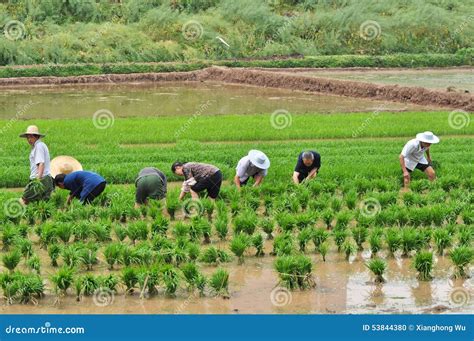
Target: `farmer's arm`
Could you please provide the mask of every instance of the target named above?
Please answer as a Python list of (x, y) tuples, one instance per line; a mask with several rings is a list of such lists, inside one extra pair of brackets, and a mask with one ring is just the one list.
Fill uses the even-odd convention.
[(66, 204), (69, 205), (70, 205), (70, 204), (72, 201), (74, 197), (72, 194), (69, 194), (67, 200)]
[(241, 187), (240, 183), (240, 179), (238, 175), (235, 175), (234, 178), (234, 183), (239, 190)]
[(263, 181), (264, 176), (260, 174), (259, 174), (255, 176), (255, 182), (253, 186), (254, 187), (256, 187), (260, 185)]
[(44, 163), (39, 163), (37, 164), (38, 170), (38, 179), (42, 179), (43, 177), (44, 171), (44, 167), (45, 169)]
[(427, 160), (429, 163), (430, 165), (432, 162), (430, 152), (430, 151), (428, 148), (426, 151), (426, 156)]
[(299, 179), (298, 177), (300, 173), (295, 171), (294, 172), (292, 178), (294, 183), (297, 184), (299, 184)]
[(318, 170), (318, 168), (314, 168), (314, 169), (309, 172), (311, 173), (309, 173), (307, 178), (310, 179), (315, 178), (317, 174)]
[(234, 183), (239, 191), (241, 187), (241, 184), (240, 179), (245, 176), (247, 170), (249, 165), (249, 162), (245, 163), (242, 158), (238, 163), (236, 169), (236, 174), (234, 177)]
[(401, 168), (403, 173), (404, 179), (404, 186), (406, 187), (409, 185), (410, 181), (410, 174), (407, 169), (405, 163), (405, 158), (403, 154), (400, 154), (399, 159)]
[(187, 193), (191, 192), (191, 186), (193, 186), (196, 182), (196, 181), (193, 176), (192, 171), (186, 168), (183, 168), (183, 174), (185, 178), (182, 185), (181, 192), (179, 196), (179, 201), (183, 200)]

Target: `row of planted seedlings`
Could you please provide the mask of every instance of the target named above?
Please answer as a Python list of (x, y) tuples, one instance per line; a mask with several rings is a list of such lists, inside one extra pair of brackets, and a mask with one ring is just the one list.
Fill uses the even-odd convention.
[[(312, 261), (305, 254), (307, 244), (311, 240), (324, 261), (329, 249), (328, 238), (332, 235), (338, 250), (345, 253), (348, 259), (368, 238), (372, 255), (376, 255), (384, 240), (392, 255), (400, 248), (406, 256), (413, 250), (418, 254), (429, 246), (432, 233), (438, 250), (451, 246), (456, 230), (453, 226), (459, 213), (467, 212), (472, 199), (451, 202), (452, 210), (434, 214), (424, 212), (437, 212), (432, 206), (407, 203), (403, 195), (403, 207), (397, 207), (397, 196), (390, 192), (373, 192), (382, 209), (374, 215), (360, 214), (360, 195), (349, 187), (340, 197), (333, 186), (326, 186), (322, 192), (319, 185), (296, 188), (292, 186), (282, 185), (277, 187), (245, 188), (241, 194), (230, 188), (224, 188), (223, 199), (214, 204), (205, 198), (197, 202), (190, 201), (180, 204), (175, 192), (166, 199), (166, 210), (173, 221), (178, 210), (184, 209), (185, 213), (194, 217), (189, 222), (176, 221), (170, 230), (170, 221), (162, 215), (164, 208), (161, 202), (138, 210), (130, 207), (131, 193), (111, 191), (92, 206), (74, 206), (67, 210), (57, 210), (64, 206), (64, 196), (55, 194), (50, 202), (35, 204), (2, 228), (2, 246), (7, 252), (2, 259), (9, 273), (2, 274), (2, 288), (7, 301), (29, 301), (23, 293), (30, 290), (32, 298), (39, 297), (39, 286), (24, 289), (26, 284), (40, 283), (40, 260), (33, 250), (33, 245), (27, 237), (33, 225), (38, 224), (34, 229), (39, 245), (47, 250), (52, 266), (58, 266), (58, 259), (62, 260), (62, 267), (51, 279), (56, 292), (64, 295), (73, 284), (78, 298), (104, 287), (114, 292), (121, 285), (127, 293), (139, 288), (140, 295), (157, 293), (160, 282), (167, 294), (175, 293), (182, 278), (190, 289), (197, 288), (202, 294), (207, 282), (216, 293), (227, 292), (228, 273), (220, 268), (208, 282), (196, 265), (196, 261), (211, 264), (225, 263), (231, 260), (229, 253), (223, 249), (210, 246), (201, 251), (201, 243), (210, 243), (214, 229), (219, 240), (227, 240), (229, 232), (229, 210), (235, 232), (228, 246), (242, 264), (248, 248), (254, 248), (256, 257), (264, 255), (262, 231), (271, 239), (278, 225), (278, 233), (273, 243), (273, 254), (277, 256), (275, 267), (285, 285), (291, 288), (312, 286)], [(466, 275), (465, 267), (472, 261), (472, 224), (458, 228), (458, 247), (449, 254), (461, 277)], [(89, 272), (97, 265), (100, 246), (105, 243), (103, 257), (112, 270), (117, 264), (123, 268), (121, 277), (114, 274), (95, 276), (91, 274), (79, 275), (81, 268)], [(25, 259), (25, 265), (30, 271), (29, 275), (14, 272), (22, 255)], [(368, 265), (375, 273), (384, 270), (380, 259), (374, 259)], [(382, 230), (381, 226), (389, 227), (397, 222), (403, 228)], [(417, 228), (444, 224), (450, 224), (441, 229)], [(472, 215), (462, 215), (463, 222), (472, 223)], [(350, 235), (356, 244), (347, 240)], [(289, 195), (275, 197), (283, 192)], [(415, 226), (404, 226), (414, 222)]]

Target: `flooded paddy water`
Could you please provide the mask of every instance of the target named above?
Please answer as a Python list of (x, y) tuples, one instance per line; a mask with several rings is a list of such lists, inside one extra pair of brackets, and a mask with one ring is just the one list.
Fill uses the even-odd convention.
[(441, 110), (438, 108), (409, 104), (313, 93), (284, 89), (257, 87), (248, 85), (226, 84), (214, 82), (166, 82), (156, 83), (144, 82), (138, 83), (46, 86), (6, 88), (0, 88), (0, 119), (9, 119), (21, 108), (27, 106), (28, 110), (22, 114), (21, 119), (79, 118), (90, 117), (96, 110), (105, 109), (112, 111), (117, 118), (122, 117), (192, 115), (202, 106), (205, 100), (207, 104), (202, 114), (208, 115), (268, 113), (283, 109), (295, 114), (307, 113), (369, 112), (374, 110), (385, 111), (416, 111)]
[[(136, 291), (131, 295), (124, 293), (123, 289), (113, 296), (109, 295), (103, 300), (84, 296), (79, 303), (72, 291), (58, 303), (53, 292), (47, 291), (46, 297), (40, 299), (37, 305), (29, 304), (1, 305), (0, 313), (65, 314), (69, 313), (116, 314), (237, 314), (283, 313), (291, 314), (382, 313), (468, 313), (473, 311), (474, 303), (471, 298), (474, 293), (474, 288), (472, 278), (468, 280), (450, 280), (452, 272), (448, 259), (444, 257), (435, 257), (434, 281), (425, 282), (416, 280), (416, 272), (410, 265), (413, 258), (389, 257), (384, 252), (380, 254), (387, 259), (388, 268), (385, 277), (387, 283), (375, 284), (371, 275), (364, 263), (370, 259), (370, 252), (366, 251), (353, 256), (348, 263), (342, 255), (334, 251), (328, 254), (326, 262), (322, 262), (321, 255), (313, 254), (315, 288), (302, 291), (289, 291), (278, 286), (278, 277), (273, 268), (274, 257), (269, 255), (271, 251), (271, 241), (266, 241), (266, 253), (265, 257), (246, 256), (244, 265), (237, 265), (236, 259), (225, 266), (230, 272), (230, 296), (226, 298), (209, 295), (202, 297), (197, 293), (191, 293), (183, 289), (171, 297), (162, 292), (155, 296), (140, 298), (140, 293)], [(120, 274), (120, 270), (109, 271), (102, 261), (93, 273), (113, 273)], [(47, 278), (57, 270), (49, 266), (43, 268), (43, 277)], [(211, 266), (202, 266), (203, 273), (210, 274), (216, 269)], [(48, 264), (48, 256), (44, 250), (39, 250), (38, 255)]]
[(366, 82), (384, 85), (390, 84), (403, 86), (420, 87), (457, 92), (465, 92), (474, 93), (474, 68), (462, 67), (460, 68), (449, 68), (411, 69), (360, 69), (356, 68), (338, 69), (329, 70), (325, 69), (287, 69), (287, 72), (306, 76)]

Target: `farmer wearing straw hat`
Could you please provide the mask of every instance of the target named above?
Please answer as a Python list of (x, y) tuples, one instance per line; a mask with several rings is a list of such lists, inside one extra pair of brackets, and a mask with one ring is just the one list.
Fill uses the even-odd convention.
[(63, 155), (62, 156), (58, 156), (51, 160), (51, 175), (54, 179), (58, 174), (69, 174), (73, 172), (83, 170), (82, 166), (79, 161), (72, 157)]
[(106, 181), (102, 176), (90, 171), (75, 171), (66, 175), (62, 173), (55, 176), (54, 182), (56, 186), (71, 191), (66, 203), (69, 205), (74, 197), (78, 198), (82, 204), (89, 204), (105, 190), (106, 185)]
[(239, 160), (238, 164), (236, 168), (236, 174), (234, 178), (234, 182), (239, 190), (242, 186), (247, 184), (250, 177), (253, 177), (255, 181), (253, 186), (258, 187), (262, 183), (264, 178), (267, 174), (268, 169), (270, 166), (270, 161), (266, 155), (262, 152), (257, 150), (250, 150), (248, 154)]
[(408, 141), (404, 147), (399, 157), (404, 177), (404, 187), (409, 189), (410, 179), (410, 174), (413, 170), (418, 169), (426, 173), (430, 181), (435, 180), (435, 172), (431, 164), (432, 163), (430, 153), (430, 146), (439, 142), (439, 138), (429, 131), (417, 134), (415, 139)]
[(320, 154), (314, 151), (304, 151), (299, 154), (297, 163), (292, 177), (295, 184), (299, 184), (309, 180), (315, 178), (321, 166), (321, 159)]
[(154, 199), (160, 200), (166, 197), (167, 187), (167, 179), (164, 173), (159, 170), (159, 169), (151, 167), (146, 167), (140, 171), (137, 178), (135, 182), (136, 190), (136, 201), (135, 206), (137, 209), (140, 205), (147, 204), (149, 198)]
[(53, 180), (50, 174), (50, 156), (48, 148), (45, 143), (40, 139), (46, 135), (40, 133), (38, 127), (34, 125), (29, 125), (25, 133), (18, 135), (22, 138), (26, 138), (31, 147), (31, 151), (29, 156), (30, 166), (30, 180), (25, 189), (21, 200), (22, 204), (26, 205), (32, 202), (43, 200), (48, 200), (54, 188)]

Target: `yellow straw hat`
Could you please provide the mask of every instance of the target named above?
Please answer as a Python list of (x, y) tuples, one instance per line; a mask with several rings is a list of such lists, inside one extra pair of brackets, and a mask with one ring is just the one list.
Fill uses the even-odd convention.
[(75, 158), (68, 156), (59, 156), (51, 160), (50, 167), (50, 173), (53, 178), (57, 175), (60, 174), (68, 174), (75, 171), (79, 171), (83, 169), (81, 164)]
[(36, 135), (42, 137), (46, 136), (45, 135), (40, 133), (38, 127), (34, 125), (30, 125), (29, 127), (28, 125), (26, 132), (19, 135), (19, 137), (25, 138), (28, 135)]

